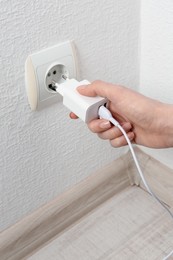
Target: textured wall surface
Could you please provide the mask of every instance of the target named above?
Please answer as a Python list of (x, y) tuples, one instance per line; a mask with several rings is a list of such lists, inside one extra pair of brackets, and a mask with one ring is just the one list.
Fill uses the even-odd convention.
[(26, 98), (24, 78), (24, 64), (28, 54), (70, 39), (74, 39), (77, 48), (81, 79), (86, 78), (90, 80), (99, 79), (124, 84), (136, 88), (138, 84), (138, 50), (139, 0), (128, 1), (124, 0), (85, 0), (81, 1), (63, 0), (57, 0), (47, 1), (43, 0), (33, 1), (14, 0), (16, 1), (0, 1), (1, 6), (0, 11), (0, 91), (1, 95), (0, 108), (0, 153), (0, 228), (3, 229), (13, 224), (21, 218), (50, 200), (91, 173), (119, 156), (124, 150), (110, 148), (109, 144), (99, 140), (89, 132), (86, 126), (80, 121), (71, 121), (68, 117), (68, 111), (59, 103), (39, 112), (31, 112)]
[[(141, 51), (140, 88), (141, 92), (153, 98), (156, 98), (164, 102), (173, 103), (173, 0), (142, 0), (141, 11)], [(173, 149), (157, 150), (149, 149), (145, 149), (145, 151), (158, 159), (162, 162), (173, 168)], [(173, 120), (171, 114), (170, 116), (170, 120)]]

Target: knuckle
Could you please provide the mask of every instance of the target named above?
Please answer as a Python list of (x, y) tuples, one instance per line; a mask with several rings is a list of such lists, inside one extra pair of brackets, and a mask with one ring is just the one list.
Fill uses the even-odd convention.
[(100, 139), (104, 140), (109, 139), (105, 137), (103, 133), (99, 133), (97, 134)]
[(111, 146), (117, 148), (127, 145), (126, 140), (125, 139), (120, 137), (121, 138), (118, 138), (111, 140), (110, 141)]
[(89, 130), (94, 133), (95, 133), (99, 132), (97, 131), (97, 127), (95, 123), (94, 122), (90, 122), (88, 125)]
[(94, 80), (92, 83), (92, 84), (99, 85), (103, 83), (101, 80)]
[(119, 147), (116, 140), (116, 143), (114, 138), (113, 140), (110, 140), (110, 145), (115, 148), (118, 148)]

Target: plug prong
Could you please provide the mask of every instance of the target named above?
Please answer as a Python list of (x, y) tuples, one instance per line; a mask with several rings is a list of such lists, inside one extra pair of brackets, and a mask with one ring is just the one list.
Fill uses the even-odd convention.
[(57, 92), (57, 89), (59, 85), (58, 84), (58, 83), (53, 80), (52, 81), (50, 85), (49, 83), (49, 88)]
[(63, 74), (62, 77), (64, 80), (68, 80), (68, 77), (67, 76)]

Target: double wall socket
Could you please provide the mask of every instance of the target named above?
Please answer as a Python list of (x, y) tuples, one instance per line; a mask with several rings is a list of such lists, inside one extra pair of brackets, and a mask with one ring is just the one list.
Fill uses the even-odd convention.
[(30, 106), (32, 110), (38, 110), (43, 108), (53, 103), (57, 102), (61, 100), (61, 96), (57, 93), (53, 92), (49, 87), (51, 83), (51, 80), (62, 82), (63, 80), (62, 75), (66, 76), (64, 77), (76, 78), (78, 77), (77, 72), (77, 68), (76, 55), (74, 45), (72, 41), (69, 41), (40, 51), (36, 53), (32, 54), (28, 56), (25, 65), (25, 77), (27, 93)]

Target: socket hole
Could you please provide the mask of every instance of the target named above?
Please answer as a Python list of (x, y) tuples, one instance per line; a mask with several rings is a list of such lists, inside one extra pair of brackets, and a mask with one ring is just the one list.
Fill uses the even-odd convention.
[(51, 84), (50, 85), (49, 83), (48, 88), (54, 91), (56, 91), (55, 87)]
[(54, 76), (56, 74), (56, 70), (54, 70), (53, 72)]
[(47, 75), (48, 75), (49, 78), (51, 75), (50, 71)]

